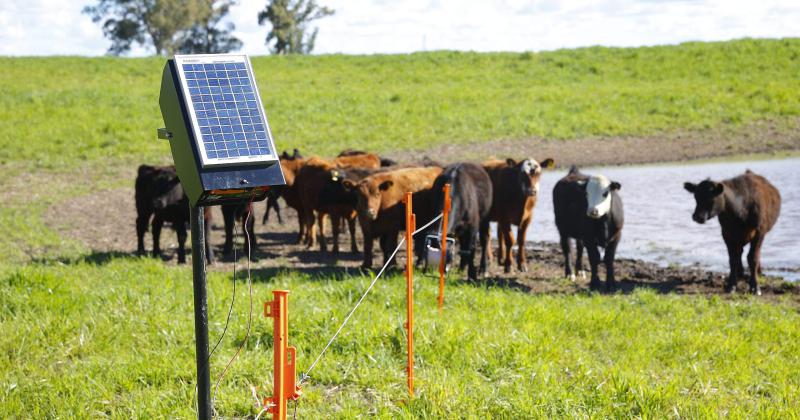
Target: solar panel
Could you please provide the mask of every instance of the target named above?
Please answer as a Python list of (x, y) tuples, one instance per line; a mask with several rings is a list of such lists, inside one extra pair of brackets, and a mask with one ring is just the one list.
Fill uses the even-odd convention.
[(176, 55), (175, 60), (183, 93), (192, 124), (192, 128), (203, 166), (249, 164), (277, 160), (274, 144), (249, 60), (246, 55), (226, 54), (211, 55)]

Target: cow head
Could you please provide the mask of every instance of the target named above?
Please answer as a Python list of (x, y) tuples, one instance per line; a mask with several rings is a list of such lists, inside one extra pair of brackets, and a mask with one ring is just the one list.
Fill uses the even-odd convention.
[(357, 204), (356, 209), (361, 216), (371, 220), (375, 220), (380, 209), (382, 198), (382, 193), (392, 187), (394, 181), (388, 180), (378, 180), (364, 179), (358, 182), (355, 182), (351, 180), (345, 179), (342, 184), (346, 190), (355, 192), (357, 197)]
[(550, 168), (554, 166), (554, 161), (550, 158), (546, 159), (540, 163), (531, 157), (518, 162), (510, 158), (506, 162), (508, 166), (517, 169), (514, 173), (513, 182), (523, 191), (525, 196), (533, 196), (538, 194), (539, 184), (539, 178), (543, 168)]
[(698, 184), (694, 184), (689, 182), (684, 183), (684, 188), (688, 191), (693, 194), (696, 202), (696, 207), (692, 217), (695, 222), (702, 224), (708, 220), (718, 215), (721, 211), (724, 205), (724, 199), (722, 194), (724, 190), (723, 184), (709, 180), (705, 180)]
[(611, 181), (606, 177), (602, 175), (595, 175), (578, 182), (585, 186), (587, 202), (587, 210), (586, 215), (591, 218), (596, 219), (600, 219), (610, 212), (612, 201), (612, 191), (619, 190), (621, 187), (620, 183)]
[(179, 203), (184, 198), (184, 192), (177, 176), (174, 172), (168, 171), (160, 171), (155, 177), (153, 181), (153, 208), (160, 210), (172, 205)]

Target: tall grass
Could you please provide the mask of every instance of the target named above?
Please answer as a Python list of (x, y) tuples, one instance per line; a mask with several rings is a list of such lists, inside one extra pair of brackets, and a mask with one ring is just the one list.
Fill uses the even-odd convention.
[[(799, 416), (800, 316), (790, 304), (769, 304), (756, 299), (728, 300), (713, 298), (656, 295), (642, 290), (630, 296), (539, 296), (453, 281), (448, 284), (446, 309), (441, 314), (436, 310), (434, 281), (418, 277), (415, 323), (417, 397), (409, 402), (405, 391), (404, 283), (400, 275), (382, 279), (314, 371), (297, 409), (300, 418), (351, 417), (362, 415), (432, 417), (693, 417), (774, 418)], [(36, 265), (0, 272), (0, 417), (110, 417), (115, 418), (192, 417), (195, 409), (191, 272), (186, 268), (169, 268), (151, 260), (119, 259), (104, 264)], [(255, 316), (250, 339), (217, 393), (216, 408), (226, 417), (256, 414), (249, 387), (262, 386), (262, 397), (270, 394), (272, 324), (260, 315), (261, 302), (271, 298), (270, 289), (290, 289), (290, 343), (298, 347), (298, 368), (305, 371), (369, 281), (366, 277), (323, 278), (258, 272), (254, 278)], [(227, 336), (212, 362), (212, 381), (217, 379), (224, 365), (244, 339), (248, 304), (246, 282), (239, 278), (233, 320)], [(229, 273), (214, 273), (209, 277), (212, 344), (222, 330), (232, 287)]]

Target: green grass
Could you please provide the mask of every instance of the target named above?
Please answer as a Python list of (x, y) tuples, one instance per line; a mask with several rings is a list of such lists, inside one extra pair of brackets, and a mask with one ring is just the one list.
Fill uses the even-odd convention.
[[(760, 418), (799, 417), (800, 385), (800, 315), (795, 302), (662, 295), (641, 291), (625, 296), (534, 296), (515, 291), (450, 282), (445, 314), (437, 313), (432, 281), (421, 278), (417, 284), (416, 329), (417, 398), (407, 402), (405, 391), (404, 281), (396, 275), (383, 279), (313, 373), (300, 404), (300, 418), (376, 416), (385, 417), (703, 417)], [(135, 166), (143, 162), (170, 162), (167, 144), (154, 138), (162, 123), (157, 101), (163, 59), (49, 57), (45, 58), (0, 58), (0, 296), (0, 418), (108, 417), (119, 418), (192, 418), (194, 410), (194, 350), (190, 270), (151, 260), (100, 256), (52, 230), (44, 219), (59, 217), (58, 207), (65, 199), (132, 184)], [(443, 52), (380, 56), (257, 57), (253, 60), (278, 147), (329, 155), (350, 147), (387, 151), (440, 144), (538, 136), (566, 140), (588, 136), (645, 135), (663, 132), (738, 126), (765, 120), (787, 125), (800, 116), (800, 39), (754, 40), (631, 49), (592, 48), (532, 54)], [(256, 313), (250, 341), (218, 391), (217, 407), (223, 416), (254, 416), (249, 386), (269, 387), (272, 369), (270, 324), (260, 316), (260, 306), (274, 288), (291, 289), (291, 342), (298, 347), (300, 370), (307, 368), (368, 282), (367, 277), (313, 278), (292, 272), (273, 275), (258, 271), (254, 288)], [(245, 337), (246, 283), (239, 279), (232, 328), (212, 362), (213, 380)], [(231, 290), (230, 274), (216, 272), (209, 276), (212, 342), (221, 334)]]
[[(301, 418), (377, 416), (450, 417), (683, 417), (782, 418), (800, 415), (800, 357), (800, 316), (790, 304), (769, 304), (756, 299), (728, 300), (701, 297), (661, 296), (643, 290), (629, 296), (534, 296), (507, 290), (450, 282), (444, 314), (436, 311), (434, 281), (418, 280), (415, 322), (417, 397), (408, 404), (405, 391), (404, 280), (393, 275), (378, 284), (315, 370), (298, 407)], [(194, 377), (191, 271), (187, 268), (169, 268), (150, 260), (118, 259), (105, 264), (35, 265), (1, 272), (0, 289), (0, 418), (85, 416), (122, 418), (193, 417)], [(299, 369), (305, 371), (367, 284), (368, 278), (319, 279), (295, 274), (266, 275), (256, 274), (253, 330), (247, 346), (220, 388), (216, 407), (224, 417), (254, 415), (249, 386), (271, 387), (271, 323), (260, 315), (261, 304), (273, 289), (290, 288), (290, 342), (298, 348)], [(212, 363), (212, 382), (244, 338), (247, 309), (246, 282), (238, 280), (237, 303), (230, 331)], [(211, 342), (220, 335), (231, 291), (230, 274), (213, 273), (210, 277)]]
[[(667, 131), (730, 127), (766, 119), (789, 121), (800, 114), (800, 39), (746, 40), (640, 48), (588, 48), (537, 53), (483, 53), (433, 52), (404, 55), (255, 57), (252, 62), (279, 149), (298, 147), (308, 152), (329, 155), (353, 146), (378, 151), (428, 147), (437, 144), (535, 136), (562, 139), (590, 136), (644, 135)], [(163, 59), (49, 57), (45, 58), (0, 58), (0, 161), (25, 163), (40, 168), (68, 168), (112, 162), (166, 161), (169, 155), (166, 143), (155, 139), (155, 129), (162, 126), (158, 98)]]

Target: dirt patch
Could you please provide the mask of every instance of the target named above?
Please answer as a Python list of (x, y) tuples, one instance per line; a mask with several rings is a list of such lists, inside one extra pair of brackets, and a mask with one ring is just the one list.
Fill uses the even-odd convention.
[(387, 155), (399, 161), (417, 161), (426, 156), (447, 162), (456, 160), (481, 161), (490, 156), (504, 157), (511, 156), (529, 156), (540, 158), (553, 157), (558, 166), (567, 167), (571, 165), (587, 166), (656, 163), (715, 158), (739, 155), (762, 154), (770, 155), (800, 150), (800, 118), (787, 123), (764, 121), (742, 127), (680, 132), (641, 137), (614, 137), (588, 138), (564, 141), (535, 138), (515, 140), (478, 141), (473, 143), (440, 145), (424, 151), (399, 151)]

